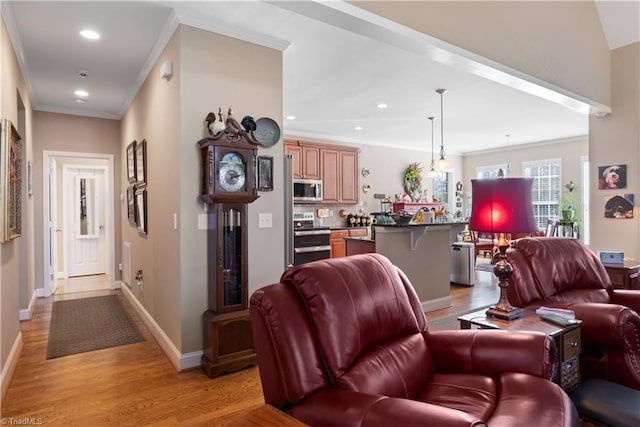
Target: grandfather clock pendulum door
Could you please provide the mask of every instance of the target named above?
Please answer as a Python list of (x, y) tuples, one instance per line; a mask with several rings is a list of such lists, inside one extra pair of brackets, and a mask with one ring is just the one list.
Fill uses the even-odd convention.
[(202, 152), (203, 177), (201, 199), (210, 204), (208, 220), (208, 309), (203, 315), (204, 348), (201, 365), (210, 378), (225, 372), (238, 370), (257, 363), (252, 337), (248, 307), (248, 246), (247, 205), (258, 197), (255, 182), (255, 163), (257, 149), (241, 140), (233, 142), (212, 140), (208, 138), (199, 142)]

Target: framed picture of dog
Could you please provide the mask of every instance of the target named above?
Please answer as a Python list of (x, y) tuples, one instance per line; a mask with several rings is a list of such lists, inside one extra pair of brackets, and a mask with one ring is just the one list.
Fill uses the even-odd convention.
[(634, 205), (634, 194), (617, 194), (611, 196), (605, 197), (606, 200), (604, 214), (604, 218), (625, 219), (629, 219), (634, 217), (633, 213)]
[(598, 189), (623, 189), (627, 187), (627, 164), (623, 165), (618, 165), (600, 166), (598, 169)]

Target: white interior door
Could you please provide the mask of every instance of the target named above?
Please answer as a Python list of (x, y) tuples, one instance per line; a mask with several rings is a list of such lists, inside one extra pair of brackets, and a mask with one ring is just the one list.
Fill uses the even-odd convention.
[[(56, 191), (55, 191), (57, 183), (57, 164), (55, 159), (51, 158), (49, 162), (49, 167), (48, 171), (49, 177), (49, 188), (48, 186), (49, 198), (48, 227), (49, 248), (57, 248), (57, 240), (58, 234), (56, 234), (62, 230), (56, 229), (57, 219), (56, 221), (57, 204)], [(51, 294), (55, 293), (57, 285), (57, 254), (55, 250), (49, 250), (48, 257), (48, 272), (47, 276), (49, 289)]]
[(105, 274), (105, 235), (104, 192), (105, 170), (100, 168), (65, 168), (64, 174), (65, 232), (67, 245), (65, 251), (67, 262), (67, 272), (69, 277), (99, 274)]

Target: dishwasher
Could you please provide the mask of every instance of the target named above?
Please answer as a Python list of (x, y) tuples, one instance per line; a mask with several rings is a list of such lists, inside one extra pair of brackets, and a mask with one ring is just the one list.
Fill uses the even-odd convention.
[(450, 282), (456, 284), (470, 286), (474, 286), (474, 275), (475, 263), (474, 244), (467, 242), (454, 242), (451, 247), (451, 269)]

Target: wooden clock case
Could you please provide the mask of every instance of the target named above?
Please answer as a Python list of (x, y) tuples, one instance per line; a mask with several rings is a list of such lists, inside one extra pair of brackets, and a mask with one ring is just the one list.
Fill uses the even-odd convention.
[[(202, 167), (200, 199), (209, 204), (207, 240), (208, 260), (208, 309), (203, 315), (203, 338), (204, 348), (201, 360), (202, 367), (209, 377), (213, 378), (225, 372), (230, 372), (257, 364), (256, 355), (254, 351), (248, 306), (248, 250), (247, 205), (258, 198), (256, 186), (256, 169), (257, 147), (241, 135), (225, 134), (218, 138), (205, 138), (198, 142), (201, 149)], [(245, 185), (236, 191), (226, 191), (220, 184), (220, 162), (228, 153), (237, 153), (244, 163), (245, 171)]]

